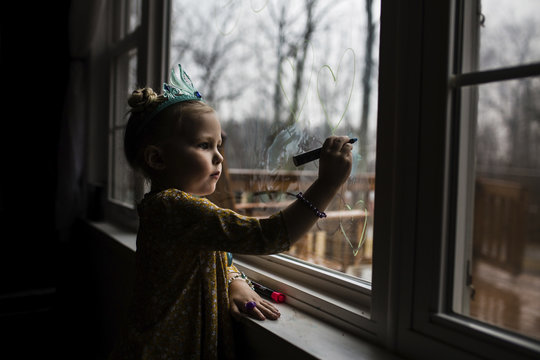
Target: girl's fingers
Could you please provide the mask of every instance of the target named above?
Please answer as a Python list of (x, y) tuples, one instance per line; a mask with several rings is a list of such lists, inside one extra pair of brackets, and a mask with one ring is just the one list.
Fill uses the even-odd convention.
[(328, 150), (331, 152), (339, 151), (341, 144), (339, 143), (339, 139), (336, 137), (331, 137), (330, 140), (329, 147), (328, 145)]
[(327, 144), (327, 148), (329, 152), (337, 152), (335, 153), (345, 150), (343, 149), (345, 145), (346, 144), (347, 144), (350, 139), (346, 136), (336, 137), (338, 136), (334, 136), (327, 138), (328, 139), (324, 142)]
[(330, 150), (334, 152), (338, 152), (341, 150), (343, 143), (344, 143), (349, 140), (348, 139), (344, 137), (334, 137), (332, 140), (330, 148)]
[(256, 306), (252, 308), (250, 307), (244, 306), (243, 311), (246, 314), (250, 315), (250, 316), (260, 320), (265, 320), (266, 318), (260, 308), (261, 304), (255, 301), (249, 301), (256, 304)]
[(260, 320), (265, 320), (266, 318), (259, 308), (257, 307), (255, 307), (255, 308), (251, 310), (251, 314), (255, 316), (254, 317)]
[(260, 304), (259, 308), (266, 318), (268, 318), (272, 320), (276, 320), (280, 317), (280, 313), (279, 310), (270, 303), (264, 300), (260, 302)]
[(341, 151), (341, 152), (346, 153), (351, 152), (353, 148), (353, 145), (347, 142), (342, 146)]
[(256, 319), (261, 320), (269, 319), (272, 320), (277, 320), (280, 316), (280, 311), (271, 304), (265, 300), (261, 300), (256, 302), (256, 306), (251, 309), (246, 308), (245, 306), (240, 310), (238, 306), (233, 302), (230, 310), (233, 316), (240, 316), (242, 312)]

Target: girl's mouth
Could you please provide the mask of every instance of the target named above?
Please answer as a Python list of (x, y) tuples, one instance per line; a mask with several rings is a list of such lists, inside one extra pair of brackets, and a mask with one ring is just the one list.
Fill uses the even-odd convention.
[(217, 171), (211, 174), (211, 176), (212, 178), (219, 179), (220, 175), (221, 172), (219, 171)]

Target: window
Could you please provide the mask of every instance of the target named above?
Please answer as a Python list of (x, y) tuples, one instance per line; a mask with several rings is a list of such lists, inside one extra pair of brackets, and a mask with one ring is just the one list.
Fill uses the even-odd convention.
[(418, 85), (419, 105), (408, 104), (408, 120), (418, 117), (418, 121), (408, 124), (418, 128), (403, 134), (414, 138), (403, 142), (411, 145), (410, 152), (418, 151), (416, 160), (406, 162), (412, 169), (402, 172), (412, 178), (407, 187), (411, 192), (397, 208), (402, 211), (409, 205), (415, 211), (400, 224), (406, 233), (394, 241), (402, 242), (399, 280), (403, 305), (399, 305), (397, 347), (404, 353), (418, 355), (418, 346), (423, 348), (425, 358), (443, 353), (445, 358), (529, 359), (538, 357), (539, 351), (537, 314), (540, 309), (536, 291), (539, 277), (536, 268), (534, 227), (524, 222), (539, 222), (534, 204), (538, 185), (538, 164), (534, 158), (539, 143), (537, 97), (540, 77), (540, 57), (536, 46), (540, 33), (530, 24), (538, 22), (538, 3), (525, 1), (449, 1), (435, 5), (427, 2), (410, 11), (422, 25), (411, 30), (419, 33), (422, 40), (418, 61), (422, 66), (414, 75), (421, 75), (421, 79), (409, 85), (411, 89)]
[(135, 7), (141, 19), (128, 26), (127, 2), (114, 2), (111, 61), (109, 197), (119, 209), (130, 208), (143, 191), (141, 184), (121, 163), (119, 141), (127, 91), (139, 83), (159, 88), (169, 69), (181, 62), (207, 101), (217, 109), (227, 136), (225, 147), (229, 184), (216, 193), (217, 200), (249, 215), (266, 216), (293, 200), (284, 193), (302, 191), (317, 173), (317, 161), (298, 168), (291, 164), (291, 155), (320, 146), (320, 141), (333, 132), (359, 137), (357, 163), (350, 181), (327, 211), (336, 216), (318, 226), (286, 255), (262, 257), (236, 257), (249, 275), (289, 294), (289, 303), (411, 358), (478, 359), (531, 359), (540, 356), (538, 283), (540, 262), (538, 258), (540, 149), (539, 91), (540, 87), (540, 9), (537, 1), (471, 0), (300, 1), (237, 1), (203, 2), (194, 6), (174, 1), (142, 1)]
[(125, 206), (132, 207), (135, 201), (134, 187), (134, 181), (135, 177), (124, 156), (123, 147), (123, 137), (127, 119), (126, 115), (128, 108), (126, 99), (131, 93), (135, 87), (137, 82), (137, 53), (136, 49), (132, 49), (117, 56), (114, 65), (114, 112), (110, 132), (110, 147), (112, 151), (111, 157), (111, 176), (110, 183), (111, 187), (109, 193), (112, 200)]
[(107, 4), (112, 8), (113, 19), (111, 35), (112, 51), (110, 64), (112, 76), (111, 81), (111, 102), (112, 106), (109, 130), (109, 154), (110, 158), (109, 185), (108, 197), (112, 203), (129, 208), (133, 208), (135, 201), (135, 176), (124, 157), (123, 146), (123, 135), (127, 120), (127, 114), (128, 109), (127, 99), (138, 83), (138, 34), (137, 30), (141, 21), (141, 2), (136, 0), (126, 0)]
[[(220, 181), (228, 181), (229, 202), (237, 212), (252, 216), (268, 216), (285, 207), (295, 199), (290, 194), (305, 191), (316, 178), (318, 162), (296, 167), (291, 160), (294, 155), (319, 147), (327, 136), (335, 134), (359, 138), (354, 146), (355, 163), (351, 177), (326, 212), (328, 217), (320, 222), (285, 254), (265, 258), (267, 268), (296, 267), (316, 280), (325, 277), (330, 282), (343, 282), (348, 289), (356, 287), (368, 292), (371, 281), (373, 237), (377, 94), (379, 2), (319, 0), (289, 1), (214, 2), (192, 5), (176, 0), (171, 2), (170, 67), (181, 63), (205, 98), (218, 112), (226, 136), (225, 151), (229, 174)], [(213, 197), (227, 200), (227, 195), (218, 192)], [(248, 257), (237, 257), (243, 261), (249, 261)], [(250, 259), (259, 265), (261, 259)]]
[(148, 185), (140, 175), (134, 173), (128, 165), (124, 155), (123, 146), (123, 138), (126, 124), (129, 117), (127, 100), (133, 90), (143, 85), (159, 89), (166, 74), (163, 54), (166, 53), (165, 39), (166, 35), (161, 27), (167, 20), (166, 2), (161, 1), (124, 0), (107, 2), (109, 16), (108, 21), (109, 28), (108, 51), (109, 73), (110, 82), (109, 87), (109, 120), (108, 143), (109, 161), (107, 201), (105, 209), (108, 218), (133, 228), (137, 226), (137, 218), (135, 212), (135, 203), (141, 199), (145, 191), (148, 191)]
[(540, 340), (540, 256), (539, 228), (540, 220), (540, 163), (537, 156), (540, 145), (540, 73), (538, 69), (522, 75), (518, 74), (540, 58), (540, 3), (522, 0), (519, 6), (508, 0), (484, 0), (476, 12), (471, 8), (463, 9), (473, 13), (464, 15), (472, 21), (463, 28), (463, 35), (469, 37), (469, 41), (464, 40), (462, 66), (456, 78), (456, 116), (460, 119), (457, 202), (456, 215), (456, 245), (454, 283), (454, 311), (471, 318), (536, 340)]

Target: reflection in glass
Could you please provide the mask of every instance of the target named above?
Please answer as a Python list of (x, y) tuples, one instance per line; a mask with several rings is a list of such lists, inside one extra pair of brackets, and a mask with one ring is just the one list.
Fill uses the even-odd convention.
[(536, 0), (482, 0), (480, 36), (480, 69), (487, 69), (499, 68), (540, 61), (540, 2)]
[(291, 248), (288, 255), (322, 266), (369, 280), (371, 273), (377, 95), (377, 73), (379, 1), (354, 1), (312, 0), (294, 1), (203, 2), (191, 7), (180, 1), (172, 2), (170, 58), (171, 68), (180, 62), (196, 84), (206, 101), (216, 108), (227, 136), (225, 147), (231, 191), (235, 210), (253, 216), (266, 216), (283, 208), (295, 198), (286, 194), (305, 191), (317, 175), (317, 161), (298, 168), (293, 165), (292, 156), (320, 146), (326, 137), (333, 134), (360, 138), (355, 147), (355, 162), (351, 178), (327, 210), (328, 218), (319, 222), (306, 237)]
[(472, 283), (474, 294), (470, 300), (469, 315), (474, 318), (540, 340), (540, 155), (540, 77), (524, 79), (478, 86), (479, 99), (476, 138), (476, 155), (472, 265)]

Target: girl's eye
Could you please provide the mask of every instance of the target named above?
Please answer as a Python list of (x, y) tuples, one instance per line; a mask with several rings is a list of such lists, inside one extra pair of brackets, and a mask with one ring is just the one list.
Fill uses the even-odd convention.
[(209, 147), (209, 143), (205, 142), (206, 143), (202, 143), (198, 145), (200, 148), (204, 149), (208, 149)]

